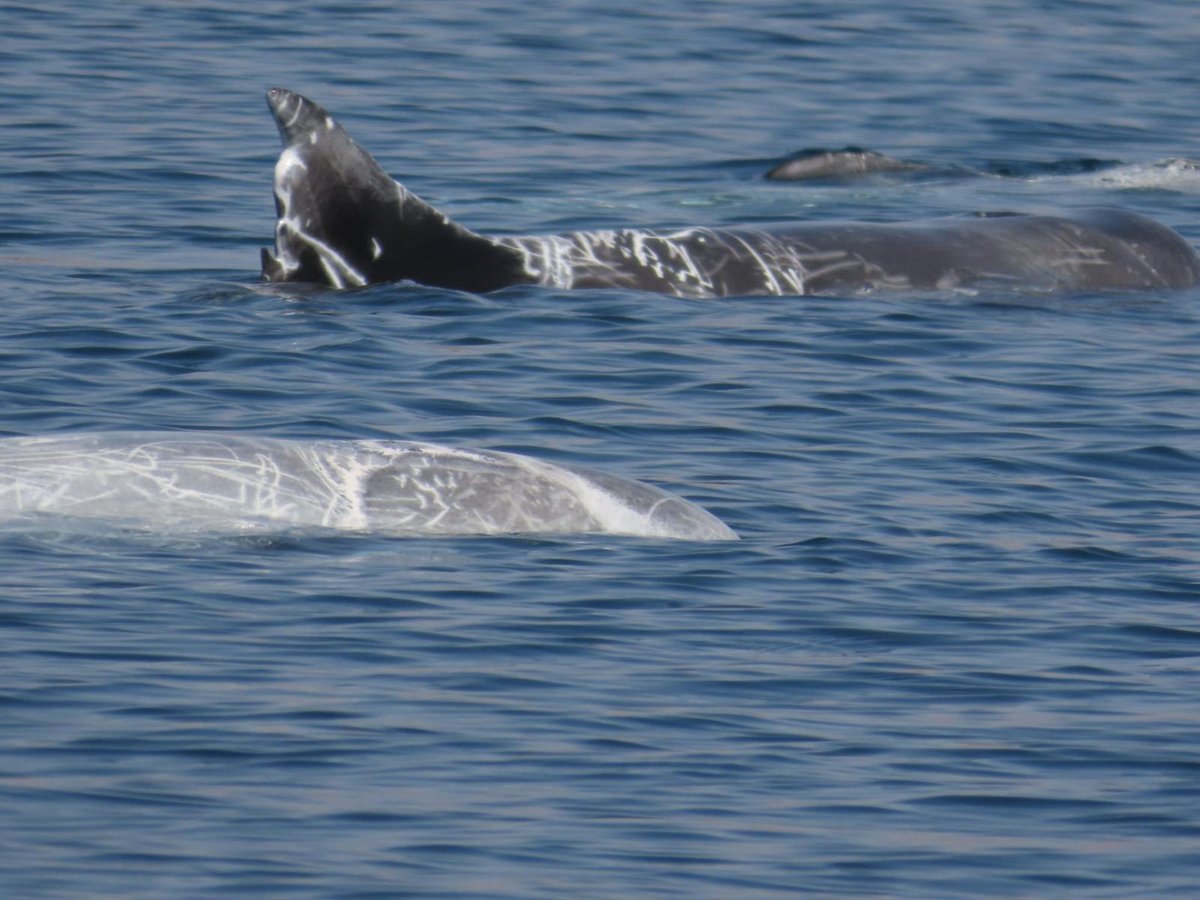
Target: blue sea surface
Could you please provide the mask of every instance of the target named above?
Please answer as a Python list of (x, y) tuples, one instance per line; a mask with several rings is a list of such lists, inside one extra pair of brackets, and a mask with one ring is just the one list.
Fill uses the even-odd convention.
[[(1200, 244), (1200, 13), (1190, 3), (1051, 0), (565, 2), (83, 3), (0, 3), (0, 435), (142, 430), (227, 431), (291, 438), (393, 438), (508, 450), (645, 480), (711, 509), (743, 539), (713, 544), (606, 536), (392, 537), (355, 533), (201, 534), (43, 525), (0, 531), (0, 895), (7, 897), (737, 897), (1194, 896), (1200, 877), (1200, 290), (1061, 295), (1024, 291), (688, 300), (631, 292), (511, 288), (484, 297), (399, 283), (350, 292), (268, 289), (258, 282), (258, 252), (273, 236), (272, 171), (280, 146), (262, 94), (276, 84), (309, 94), (411, 189), (475, 230), (510, 235), (623, 225), (663, 227), (829, 219), (901, 221), (982, 210), (1061, 211), (1108, 204), (1151, 215)], [(796, 149), (854, 144), (948, 168), (1011, 167), (1018, 177), (888, 177), (806, 184), (765, 182), (761, 173)], [(1092, 172), (1068, 164), (1086, 158), (1113, 164)]]

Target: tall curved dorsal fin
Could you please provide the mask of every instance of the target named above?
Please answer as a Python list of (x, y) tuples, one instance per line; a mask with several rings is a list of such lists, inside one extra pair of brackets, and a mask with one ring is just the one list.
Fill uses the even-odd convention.
[(276, 87), (267, 92), (267, 101), (285, 145), (275, 168), (276, 229), (274, 254), (263, 249), (263, 277), (270, 281), (303, 281), (329, 284), (339, 288), (406, 279), (437, 286), (480, 292), (530, 280), (517, 251), (461, 227), (387, 175), (369, 153), (362, 149), (321, 106), (292, 91)]

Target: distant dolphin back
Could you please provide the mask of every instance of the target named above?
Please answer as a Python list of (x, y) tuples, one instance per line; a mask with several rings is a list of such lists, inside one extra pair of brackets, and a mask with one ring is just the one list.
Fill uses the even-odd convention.
[(292, 440), (220, 434), (135, 433), (91, 433), (73, 435), (0, 439), (0, 524), (27, 524), (47, 518), (104, 519), (149, 529), (231, 532), (317, 528), (399, 535), (466, 534), (574, 534), (597, 533), (707, 541), (736, 539), (736, 535), (713, 515), (686, 500), (645, 483), (515, 454), (386, 440)]
[[(910, 224), (807, 222), (764, 228), (689, 228), (671, 231), (631, 228), (524, 237), (487, 237), (461, 226), (394, 180), (318, 105), (294, 92), (275, 87), (266, 96), (284, 145), (275, 169), (274, 188), (277, 212), (274, 250), (262, 250), (262, 277), (271, 282), (312, 282), (342, 289), (402, 280), (478, 293), (526, 283), (558, 288), (615, 288), (696, 297), (854, 293), (882, 289), (937, 291), (986, 286), (1035, 291), (1134, 290), (1187, 287), (1200, 280), (1200, 258), (1178, 234), (1152, 220), (1120, 210), (1089, 211), (1067, 217), (1022, 215), (965, 217)], [(865, 169), (904, 164), (853, 147), (855, 166)]]

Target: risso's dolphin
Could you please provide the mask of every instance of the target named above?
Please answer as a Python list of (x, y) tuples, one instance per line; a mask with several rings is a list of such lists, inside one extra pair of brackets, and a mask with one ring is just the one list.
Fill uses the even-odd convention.
[[(1096, 173), (1121, 167), (1121, 162), (1088, 157), (1059, 159), (1047, 162), (1029, 161), (993, 161), (976, 168), (965, 166), (939, 166), (923, 162), (898, 159), (876, 151), (856, 146), (849, 146), (839, 149), (809, 148), (798, 151), (771, 168), (763, 175), (767, 180), (780, 181), (836, 180), (850, 181), (866, 176), (880, 174), (895, 174), (936, 178), (953, 178), (982, 177), (1027, 179)], [(1170, 168), (1195, 169), (1194, 160), (1169, 159), (1151, 164), (1150, 168)]]
[(704, 509), (651, 485), (582, 468), (509, 453), (386, 440), (292, 440), (232, 434), (102, 433), (0, 439), (0, 523), (23, 525), (47, 516), (108, 520), (156, 530), (243, 531), (322, 528), (389, 534), (561, 534), (598, 533), (692, 540), (731, 540), (737, 535)]
[(1177, 289), (1200, 281), (1200, 259), (1177, 233), (1143, 216), (1106, 208), (1069, 216), (990, 214), (909, 224), (809, 223), (763, 228), (691, 228), (675, 231), (620, 229), (530, 237), (486, 237), (462, 227), (394, 181), (320, 106), (296, 93), (276, 88), (266, 94), (285, 146), (275, 168), (274, 189), (278, 216), (274, 252), (262, 251), (263, 278), (275, 282), (316, 282), (342, 288), (400, 280), (479, 293), (524, 283), (563, 288), (626, 288), (690, 297), (840, 293), (875, 289), (948, 290), (975, 285), (1009, 286), (1025, 290)]
[(848, 146), (840, 149), (808, 148), (798, 151), (766, 172), (764, 177), (769, 180), (790, 181), (829, 179), (850, 179), (860, 176), (879, 173), (910, 172), (924, 171), (930, 167), (923, 164), (901, 160), (873, 150), (854, 146)]

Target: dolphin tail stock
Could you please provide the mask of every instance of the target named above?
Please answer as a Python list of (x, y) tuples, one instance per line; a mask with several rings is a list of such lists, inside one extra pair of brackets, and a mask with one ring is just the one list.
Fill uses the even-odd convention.
[(265, 95), (284, 146), (275, 168), (274, 189), (277, 220), (274, 251), (262, 250), (262, 277), (269, 282), (318, 282), (337, 288), (358, 287), (378, 282), (410, 280), (433, 286), (480, 292), (531, 280), (520, 253), (462, 227), (386, 174), (369, 152), (362, 149), (322, 107), (298, 93), (274, 87)]

